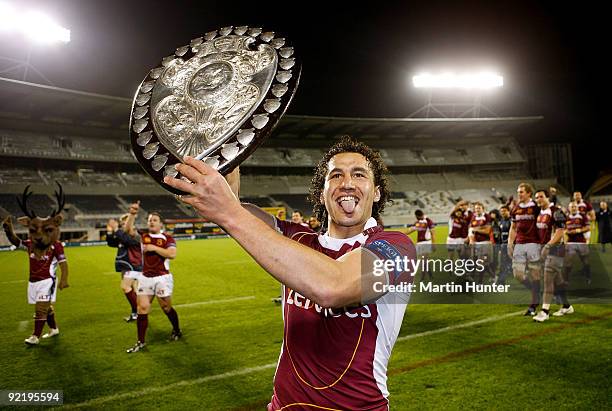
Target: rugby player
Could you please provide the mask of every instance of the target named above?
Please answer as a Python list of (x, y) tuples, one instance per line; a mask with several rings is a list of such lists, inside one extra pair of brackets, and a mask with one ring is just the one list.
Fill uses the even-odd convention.
[(540, 242), (536, 224), (536, 220), (540, 210), (532, 198), (533, 190), (531, 185), (526, 183), (520, 183), (517, 189), (518, 201), (511, 211), (512, 222), (508, 242), (508, 254), (512, 259), (513, 276), (531, 290), (531, 304), (524, 316), (535, 316), (540, 297), (541, 266), (540, 261)]
[(566, 228), (567, 240), (565, 268), (568, 279), (571, 270), (573, 257), (577, 254), (583, 265), (582, 273), (586, 278), (587, 284), (591, 284), (591, 275), (589, 259), (589, 250), (586, 234), (590, 232), (590, 225), (587, 214), (584, 214), (579, 211), (578, 203), (571, 201), (568, 206), (569, 215)]
[(291, 221), (296, 224), (300, 224), (300, 225), (308, 227), (310, 225), (309, 224), (304, 222), (303, 216), (301, 211), (297, 210), (294, 210), (292, 214)]
[(220, 225), (270, 274), (283, 284), (284, 339), (274, 379), (274, 391), (268, 410), (293, 409), (363, 409), (379, 411), (388, 410), (386, 375), (387, 364), (400, 329), (409, 296), (408, 292), (373, 291), (372, 283), (396, 284), (414, 279), (409, 271), (393, 271), (377, 277), (373, 268), (377, 261), (399, 258), (415, 259), (414, 245), (404, 233), (386, 232), (376, 221), (390, 196), (385, 166), (379, 153), (349, 138), (343, 138), (327, 152), (317, 166), (310, 193), (318, 219), (324, 223), (326, 232), (318, 233), (300, 225), (275, 219), (255, 206), (239, 203), (236, 193), (238, 171), (230, 174), (227, 181), (214, 169), (205, 163), (188, 157), (176, 169), (192, 182), (166, 177), (165, 183), (192, 195), (180, 197), (184, 202), (193, 206), (201, 216)]
[(538, 314), (533, 317), (534, 321), (543, 322), (549, 319), (549, 315), (550, 305), (552, 301), (553, 293), (557, 295), (563, 303), (563, 307), (552, 315), (557, 316), (561, 316), (567, 313), (573, 313), (573, 307), (568, 303), (566, 290), (567, 282), (563, 275), (563, 268), (564, 252), (563, 243), (566, 221), (566, 217), (561, 209), (549, 201), (549, 194), (544, 190), (538, 190), (535, 194), (535, 200), (540, 210), (536, 223), (540, 242), (542, 246), (541, 256), (544, 261), (544, 291), (543, 295), (542, 308)]
[(494, 276), (492, 265), (492, 250), (491, 237), (492, 233), (491, 218), (489, 214), (485, 213), (484, 206), (481, 202), (474, 202), (474, 211), (470, 222), (469, 235), (474, 246), (474, 250), (475, 258), (484, 260), (485, 269), (479, 273), (479, 282), (483, 284), (485, 271), (489, 273), (492, 280)]
[[(140, 237), (134, 226), (133, 221), (137, 213), (136, 208), (132, 204), (129, 214), (122, 215), (118, 223), (116, 219), (110, 219), (107, 224), (107, 229), (106, 240), (109, 247), (117, 248), (117, 254), (115, 258), (115, 271), (121, 273), (121, 281), (120, 286), (131, 308), (131, 313), (125, 319), (126, 322), (131, 322), (137, 320), (137, 296), (134, 290), (142, 268), (142, 257)], [(132, 219), (130, 224), (127, 219)]]
[[(145, 341), (146, 331), (148, 327), (148, 317), (153, 299), (156, 296), (160, 306), (166, 315), (173, 327), (170, 340), (179, 340), (182, 335), (179, 325), (178, 315), (172, 306), (173, 277), (169, 270), (169, 260), (176, 258), (176, 244), (174, 239), (166, 233), (162, 233), (163, 225), (163, 219), (159, 213), (153, 212), (148, 215), (147, 223), (149, 232), (141, 235), (143, 259), (143, 270), (139, 280), (137, 292), (137, 333), (138, 339), (135, 345), (127, 350), (128, 354), (141, 351), (146, 345)], [(133, 205), (137, 213), (139, 207)]]
[(460, 201), (451, 212), (449, 222), (449, 233), (447, 237), (447, 248), (450, 254), (456, 253), (457, 257), (462, 254), (462, 251), (465, 247), (466, 240), (464, 237), (465, 215), (462, 207), (468, 202)]
[[(596, 218), (595, 212), (591, 204), (583, 199), (582, 194), (579, 190), (573, 193), (573, 200), (576, 204), (578, 208), (579, 213), (586, 217), (590, 228), (590, 224), (594, 222)], [(590, 244), (590, 231), (583, 233), (586, 240), (586, 244)]]
[[(425, 260), (433, 251), (433, 244), (435, 240), (434, 231), (435, 223), (430, 218), (426, 216), (422, 210), (419, 209), (415, 211), (416, 222), (408, 228), (407, 233), (417, 232), (417, 242), (416, 247), (417, 257), (423, 257)], [(432, 270), (422, 269), (421, 272), (421, 282), (424, 278), (426, 272), (432, 281), (433, 277)]]

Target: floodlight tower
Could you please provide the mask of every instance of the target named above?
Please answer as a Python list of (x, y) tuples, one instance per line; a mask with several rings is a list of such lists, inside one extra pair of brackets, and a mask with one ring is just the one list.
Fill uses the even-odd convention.
[[(412, 84), (415, 88), (424, 89), (427, 93), (427, 103), (408, 117), (424, 116), (428, 118), (433, 115), (444, 118), (451, 117), (480, 117), (484, 111), (488, 117), (498, 117), (492, 110), (482, 104), (482, 96), (484, 91), (502, 87), (504, 83), (501, 75), (488, 71), (481, 71), (472, 73), (457, 74), (453, 72), (446, 72), (439, 74), (421, 73), (412, 77)], [(434, 100), (434, 91), (449, 93), (449, 89), (465, 93), (463, 101), (443, 102)], [(464, 100), (466, 95), (472, 98), (468, 103)]]
[(31, 64), (31, 58), (33, 46), (41, 44), (66, 43), (70, 42), (70, 30), (63, 27), (52, 20), (49, 16), (37, 11), (18, 10), (8, 3), (0, 2), (0, 36), (4, 38), (3, 41), (9, 41), (11, 36), (17, 34), (24, 38), (27, 42), (26, 54), (25, 59), (14, 58), (6, 56), (0, 56), (0, 62), (2, 62), (2, 66), (0, 66), (0, 76), (12, 74), (14, 76), (20, 77), (22, 81), (27, 81), (28, 75), (31, 71), (35, 73), (49, 85), (54, 85), (47, 77)]

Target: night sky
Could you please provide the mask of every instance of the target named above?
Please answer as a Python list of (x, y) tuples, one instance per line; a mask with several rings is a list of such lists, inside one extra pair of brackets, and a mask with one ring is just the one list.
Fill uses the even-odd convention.
[[(505, 88), (485, 93), (483, 103), (502, 116), (541, 115), (545, 118), (540, 139), (528, 142), (571, 142), (574, 147), (576, 189), (586, 190), (601, 170), (610, 168), (609, 151), (601, 148), (606, 137), (603, 91), (606, 52), (610, 49), (604, 12), (585, 3), (539, 2), (388, 2), (311, 2), (285, 1), (221, 2), (72, 0), (24, 1), (8, 0), (16, 6), (44, 10), (71, 31), (72, 41), (67, 45), (33, 46), (31, 60), (56, 86), (130, 98), (147, 71), (180, 46), (208, 31), (229, 25), (257, 26), (280, 33), (292, 42), (303, 62), (302, 81), (288, 113), (309, 115), (371, 117), (406, 117), (425, 104), (425, 94), (411, 87), (410, 78), (420, 70), (494, 68), (504, 76)], [(0, 55), (18, 57), (27, 55), (27, 42), (0, 33)], [(29, 81), (40, 82), (33, 76)]]

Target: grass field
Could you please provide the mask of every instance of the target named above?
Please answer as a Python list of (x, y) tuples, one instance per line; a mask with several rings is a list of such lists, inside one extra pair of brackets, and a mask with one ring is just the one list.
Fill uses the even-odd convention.
[[(58, 292), (57, 319), (61, 335), (30, 349), (22, 341), (31, 334), (33, 309), (26, 304), (27, 258), (24, 252), (0, 252), (0, 299), (2, 303), (0, 329), (0, 389), (60, 389), (64, 391), (64, 408), (107, 409), (241, 409), (264, 409), (272, 394), (272, 379), (282, 340), (282, 320), (279, 307), (269, 300), (279, 294), (279, 284), (263, 271), (230, 239), (179, 241), (177, 259), (171, 263), (176, 283), (173, 299), (185, 337), (178, 342), (168, 342), (170, 324), (157, 305), (149, 316), (148, 351), (129, 356), (124, 351), (136, 341), (136, 327), (121, 320), (128, 312), (128, 305), (119, 288), (119, 275), (113, 271), (114, 250), (106, 247), (66, 248), (70, 271), (70, 288)], [(409, 305), (389, 366), (390, 409), (610, 409), (612, 364), (612, 305), (576, 305), (576, 314), (538, 324), (520, 315), (525, 307), (513, 305)], [(446, 235), (442, 226), (436, 235), (443, 241)]]

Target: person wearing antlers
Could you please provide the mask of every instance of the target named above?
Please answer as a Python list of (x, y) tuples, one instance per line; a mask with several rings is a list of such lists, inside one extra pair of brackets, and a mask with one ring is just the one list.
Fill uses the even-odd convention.
[(50, 216), (43, 218), (36, 216), (32, 210), (28, 209), (27, 202), (32, 193), (29, 185), (25, 188), (21, 199), (17, 198), (18, 203), (25, 216), (16, 219), (20, 224), (28, 228), (29, 234), (27, 239), (23, 241), (15, 234), (12, 223), (12, 216), (7, 216), (3, 221), (3, 228), (10, 242), (17, 248), (28, 252), (29, 258), (29, 268), (28, 303), (35, 306), (35, 313), (34, 330), (31, 336), (24, 340), (27, 345), (35, 345), (39, 343), (44, 326), (46, 321), (50, 329), (42, 338), (54, 337), (59, 334), (53, 304), (56, 300), (56, 291), (58, 287), (56, 272), (58, 265), (61, 271), (61, 277), (59, 283), (60, 291), (68, 287), (68, 267), (63, 247), (60, 241), (60, 227), (63, 221), (62, 211), (64, 207), (65, 200), (62, 186), (58, 183), (59, 191), (54, 192), (59, 207)]

